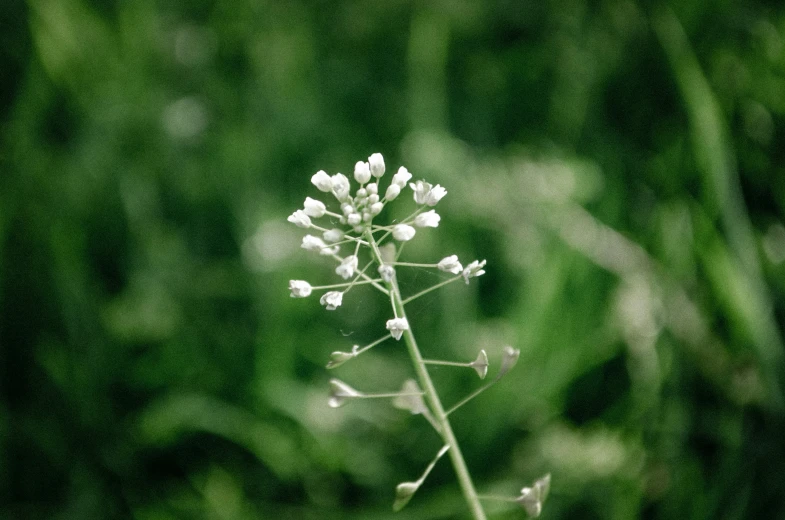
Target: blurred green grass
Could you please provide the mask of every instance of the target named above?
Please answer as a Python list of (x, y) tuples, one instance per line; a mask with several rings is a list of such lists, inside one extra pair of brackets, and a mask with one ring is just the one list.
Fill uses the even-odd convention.
[[(652, 9), (644, 2), (401, 2), (108, 2), (28, 0), (0, 6), (0, 118), (0, 518), (227, 518), (390, 518), (395, 485), (416, 475), (439, 446), (423, 422), (378, 403), (327, 409), (328, 354), (374, 338), (386, 308), (367, 290), (331, 314), (311, 300), (291, 300), (285, 287), (290, 278), (328, 281), (330, 267), (299, 250), (299, 232), (284, 221), (310, 192), (308, 180), (315, 170), (348, 171), (357, 159), (382, 151), (390, 169), (404, 163), (415, 175), (447, 187), (440, 226), (406, 248), (411, 259), (488, 258), (488, 273), (469, 287), (457, 283), (412, 305), (415, 330), (427, 357), (471, 358), (484, 347), (496, 363), (504, 343), (521, 349), (521, 362), (502, 383), (455, 414), (455, 429), (482, 492), (512, 495), (546, 471), (553, 473), (553, 489), (542, 518), (777, 518), (785, 516), (782, 329), (785, 318), (785, 148), (782, 143), (785, 102), (785, 14), (781, 6), (760, 2), (711, 5), (693, 1)], [(385, 344), (337, 372), (357, 387), (396, 388), (410, 373), (404, 354)], [(440, 464), (399, 518), (463, 518), (462, 505), (451, 470)], [(444, 368), (433, 371), (447, 402), (458, 400), (477, 384), (470, 374)], [(494, 518), (522, 518), (523, 511), (490, 505)], [(415, 270), (412, 287), (431, 276)]]

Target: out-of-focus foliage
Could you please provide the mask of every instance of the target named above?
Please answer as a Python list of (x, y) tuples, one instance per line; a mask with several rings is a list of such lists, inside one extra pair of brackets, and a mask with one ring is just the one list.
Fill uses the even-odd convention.
[[(325, 313), (315, 300), (290, 300), (288, 279), (331, 280), (329, 265), (299, 249), (299, 234), (284, 219), (314, 191), (307, 181), (317, 169), (349, 172), (357, 159), (382, 151), (390, 170), (404, 163), (416, 176), (447, 186), (440, 229), (420, 234), (408, 250), (411, 260), (433, 261), (449, 254), (488, 259), (487, 274), (470, 287), (458, 283), (413, 304), (413, 327), (427, 357), (472, 359), (484, 347), (497, 364), (504, 343), (521, 349), (521, 361), (504, 381), (454, 415), (456, 431), (481, 492), (511, 495), (547, 471), (554, 476), (543, 518), (629, 519), (784, 518), (785, 482), (783, 325), (785, 305), (785, 10), (778, 2), (674, 2), (671, 8), (630, 1), (192, 1), (8, 0), (0, 11), (0, 518), (74, 518), (195, 519), (464, 518), (463, 506), (448, 464), (440, 463), (404, 513), (391, 513), (395, 484), (415, 478), (440, 446), (425, 422), (377, 401), (331, 410), (326, 405), (328, 353), (377, 338), (388, 309), (371, 291), (354, 293), (336, 313)], [(396, 389), (412, 372), (398, 346), (386, 344), (335, 371), (358, 389)], [(433, 369), (447, 404), (461, 398), (478, 384), (470, 370)], [(524, 511), (489, 503), (493, 518), (522, 518)], [(405, 287), (432, 279), (422, 270)]]

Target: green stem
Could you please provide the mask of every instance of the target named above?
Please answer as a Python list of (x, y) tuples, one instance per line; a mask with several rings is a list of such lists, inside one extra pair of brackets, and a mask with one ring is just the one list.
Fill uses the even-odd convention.
[[(409, 329), (404, 331), (403, 338), (407, 346), (420, 385), (425, 394), (426, 399), (440, 428), (439, 432), (445, 444), (449, 446), (449, 455), (466, 502), (475, 520), (486, 520), (486, 516), (472, 480), (458, 443), (452, 430), (450, 422), (431, 379), (411, 329), (411, 324)], [(386, 283), (396, 315), (400, 318), (406, 318), (404, 303), (395, 276), (391, 282)], [(373, 255), (381, 265), (382, 261), (378, 246), (371, 232), (367, 230), (365, 234), (371, 248)]]

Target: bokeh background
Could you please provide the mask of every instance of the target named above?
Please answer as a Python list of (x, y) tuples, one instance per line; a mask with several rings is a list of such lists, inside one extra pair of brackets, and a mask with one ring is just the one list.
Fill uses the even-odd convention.
[[(630, 0), (470, 1), (192, 1), (4, 0), (0, 12), (0, 515), (4, 519), (450, 519), (467, 517), (450, 465), (442, 461), (403, 513), (390, 511), (396, 483), (416, 478), (440, 446), (424, 421), (379, 402), (354, 403), (336, 411), (326, 407), (327, 381), (334, 375), (365, 391), (396, 389), (412, 372), (398, 344), (385, 344), (331, 373), (324, 368), (330, 352), (378, 338), (389, 308), (372, 291), (354, 291), (336, 313), (325, 312), (315, 299), (290, 299), (287, 280), (331, 281), (331, 264), (298, 248), (302, 233), (285, 218), (316, 192), (308, 179), (318, 169), (349, 173), (356, 161), (380, 151), (393, 171), (403, 163), (418, 177), (447, 187), (440, 228), (420, 233), (407, 252), (410, 261), (435, 261), (449, 254), (488, 260), (487, 274), (469, 286), (454, 284), (411, 305), (413, 326), (427, 357), (469, 359), (485, 347), (496, 370), (503, 344), (521, 348), (521, 362), (505, 380), (454, 415), (456, 431), (481, 492), (513, 496), (547, 471), (554, 477), (543, 519), (700, 519), (785, 518), (785, 350), (785, 7), (779, 2), (635, 2)], [(470, 370), (434, 369), (445, 403), (455, 402), (479, 383)], [(487, 504), (493, 519), (525, 518), (514, 504)], [(407, 291), (441, 279), (417, 268), (403, 282)]]

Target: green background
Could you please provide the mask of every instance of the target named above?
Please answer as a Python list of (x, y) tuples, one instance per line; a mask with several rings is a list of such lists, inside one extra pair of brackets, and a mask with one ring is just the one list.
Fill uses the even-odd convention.
[[(704, 519), (785, 518), (785, 369), (782, 332), (785, 312), (785, 9), (780, 2), (714, 2), (554, 1), (193, 1), (5, 0), (0, 7), (0, 513), (2, 519), (446, 519), (467, 517), (451, 468), (442, 460), (404, 512), (391, 513), (395, 484), (416, 478), (440, 446), (425, 421), (380, 402), (359, 402), (334, 411), (326, 406), (327, 380), (336, 375), (364, 392), (396, 388), (412, 373), (400, 344), (387, 343), (331, 373), (323, 369), (330, 352), (378, 338), (390, 309), (373, 291), (352, 291), (335, 313), (326, 313), (315, 298), (290, 299), (288, 279), (334, 282), (330, 261), (298, 249), (302, 233), (285, 218), (317, 191), (308, 181), (316, 170), (351, 173), (355, 161), (383, 152), (390, 172), (400, 166), (447, 189), (440, 228), (419, 232), (404, 259), (433, 262), (450, 254), (488, 260), (487, 274), (471, 284), (456, 283), (411, 304), (411, 324), (427, 357), (470, 360), (484, 347), (496, 371), (503, 344), (521, 348), (520, 363), (503, 381), (454, 415), (454, 427), (480, 492), (513, 496), (547, 471), (554, 479), (542, 519)], [(455, 402), (479, 384), (471, 370), (442, 368), (432, 371), (446, 403)], [(442, 278), (428, 270), (414, 269), (401, 281), (410, 293)], [(492, 518), (525, 518), (515, 504), (487, 504)], [(395, 211), (413, 209), (408, 190)]]

